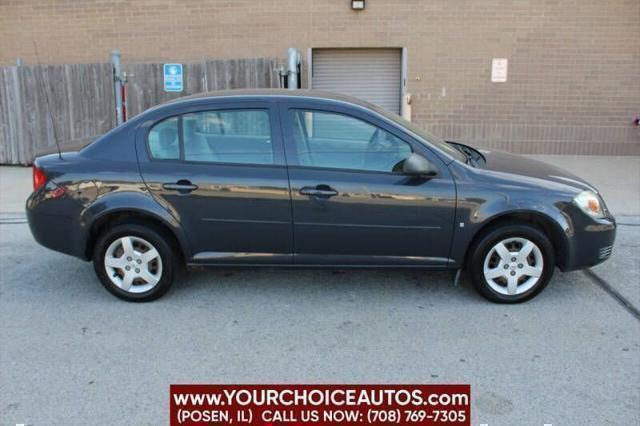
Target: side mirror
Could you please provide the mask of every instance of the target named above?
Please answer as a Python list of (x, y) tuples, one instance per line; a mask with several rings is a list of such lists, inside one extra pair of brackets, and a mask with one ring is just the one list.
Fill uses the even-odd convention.
[(402, 170), (403, 174), (414, 176), (435, 176), (438, 171), (436, 167), (428, 160), (422, 156), (413, 152), (408, 158), (404, 160)]

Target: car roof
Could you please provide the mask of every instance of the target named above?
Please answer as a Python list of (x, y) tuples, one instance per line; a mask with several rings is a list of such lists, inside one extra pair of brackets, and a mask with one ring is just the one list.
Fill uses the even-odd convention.
[(376, 106), (367, 102), (354, 97), (337, 93), (326, 91), (303, 89), (290, 90), (286, 89), (232, 89), (234, 90), (210, 91), (182, 97), (161, 104), (158, 106), (174, 105), (198, 101), (215, 100), (232, 97), (251, 98), (302, 98), (343, 102), (358, 105), (363, 107), (376, 109)]

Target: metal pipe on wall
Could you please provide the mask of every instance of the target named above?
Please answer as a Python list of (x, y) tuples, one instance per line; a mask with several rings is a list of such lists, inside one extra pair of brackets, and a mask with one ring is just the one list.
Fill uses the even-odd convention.
[(122, 95), (122, 77), (120, 57), (121, 57), (119, 50), (114, 50), (111, 54), (111, 61), (113, 66), (114, 74), (114, 92), (116, 115), (116, 124), (117, 126), (121, 125), (124, 121), (124, 117)]
[(288, 89), (293, 90), (298, 89), (299, 85), (299, 66), (301, 58), (300, 52), (295, 48), (288, 48)]

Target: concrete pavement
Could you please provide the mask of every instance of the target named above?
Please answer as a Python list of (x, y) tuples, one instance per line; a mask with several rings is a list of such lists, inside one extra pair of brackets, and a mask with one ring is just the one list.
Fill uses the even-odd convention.
[(4, 166), (0, 166), (0, 213), (19, 213), (24, 214), (25, 202), (27, 198), (32, 191), (32, 171), (30, 167)]
[[(640, 402), (640, 322), (582, 273), (557, 274), (547, 289), (531, 302), (513, 307), (488, 303), (475, 294), (467, 280), (454, 288), (449, 274), (408, 271), (312, 271), (214, 270), (190, 272), (162, 300), (142, 305), (122, 302), (105, 291), (95, 278), (91, 264), (44, 249), (33, 241), (25, 224), (0, 225), (0, 418), (3, 424), (123, 424), (166, 424), (170, 383), (333, 383), (348, 382), (471, 383), (473, 425), (532, 425), (637, 424)], [(630, 255), (632, 251), (622, 248), (615, 256)]]

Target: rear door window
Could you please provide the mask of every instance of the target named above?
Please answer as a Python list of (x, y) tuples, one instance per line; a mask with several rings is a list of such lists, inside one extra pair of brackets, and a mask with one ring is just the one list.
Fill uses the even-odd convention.
[(270, 116), (268, 110), (254, 109), (245, 110), (227, 110), (205, 111), (182, 115), (182, 136), (184, 147), (184, 160), (197, 162), (253, 164), (274, 164), (274, 154), (271, 136)]

